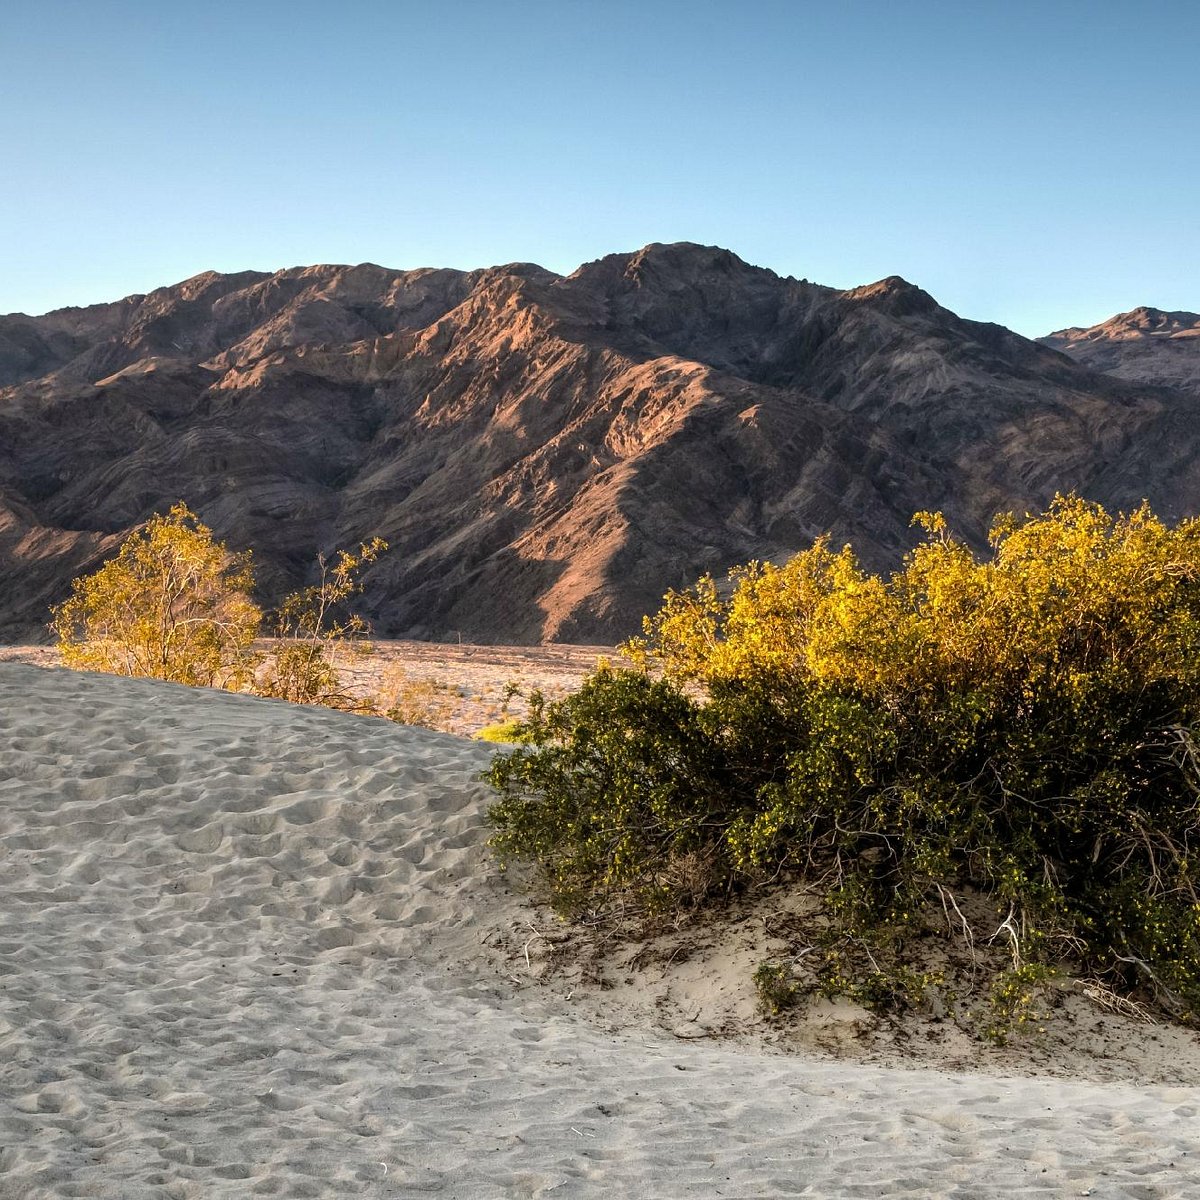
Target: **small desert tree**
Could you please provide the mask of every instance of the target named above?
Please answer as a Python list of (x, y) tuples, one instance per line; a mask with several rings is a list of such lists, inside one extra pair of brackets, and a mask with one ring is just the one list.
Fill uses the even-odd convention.
[(182, 501), (164, 515), (156, 515), (124, 541), (117, 554), (93, 574), (75, 579), (70, 598), (53, 610), (53, 625), (64, 664), (74, 668), (162, 679), (190, 685), (238, 687), (249, 680), (253, 665), (251, 646), (260, 628), (261, 612), (250, 597), (253, 581), (249, 553), (232, 554)]

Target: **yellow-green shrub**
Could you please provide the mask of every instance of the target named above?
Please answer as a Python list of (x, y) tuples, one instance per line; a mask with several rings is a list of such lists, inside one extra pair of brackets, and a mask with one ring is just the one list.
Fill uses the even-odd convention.
[(518, 718), (509, 718), (484, 725), (472, 735), (476, 739), (492, 743), (505, 744), (517, 744), (528, 740), (523, 724)]
[(162, 679), (192, 685), (245, 689), (264, 696), (361, 712), (375, 712), (371, 701), (352, 695), (343, 684), (338, 655), (360, 647), (368, 629), (362, 619), (345, 608), (360, 590), (359, 575), (387, 546), (379, 537), (361, 545), (356, 554), (339, 551), (331, 563), (320, 557), (318, 583), (288, 596), (269, 621), (276, 640), (266, 649), (255, 649), (264, 615), (252, 598), (254, 579), (249, 552), (231, 553), (182, 501), (127, 537), (114, 557), (93, 573), (73, 580), (71, 597), (53, 610), (52, 626), (63, 662), (67, 667)]
[(253, 688), (258, 694), (304, 704), (316, 704), (353, 712), (372, 713), (377, 709), (372, 702), (349, 692), (343, 682), (339, 660), (343, 654), (367, 652), (368, 625), (360, 615), (347, 611), (348, 602), (361, 591), (360, 573), (388, 548), (386, 542), (377, 537), (361, 545), (356, 553), (339, 550), (332, 562), (319, 555), (317, 583), (288, 595), (271, 617), (275, 641), (257, 673)]
[(985, 558), (952, 537), (938, 514), (919, 514), (926, 537), (894, 576), (874, 576), (823, 540), (783, 566), (755, 563), (733, 572), (728, 596), (708, 578), (686, 593), (672, 594), (631, 651), (640, 669), (597, 672), (577, 695), (533, 711), (525, 729), (536, 744), (497, 758), (490, 775), (502, 798), (491, 811), (500, 855), (537, 859), (562, 905), (599, 904), (615, 888), (661, 899), (672, 855), (702, 850), (710, 864), (713, 891), (784, 874), (823, 882), (827, 921), (823, 953), (840, 978), (906, 972), (905, 955), (932, 902), (967, 890), (990, 895), (1006, 925), (1012, 969), (1065, 959), (1121, 988), (1143, 983), (1176, 1015), (1200, 1014), (1200, 879), (1195, 860), (1200, 831), (1200, 592), (1200, 521), (1167, 528), (1146, 507), (1117, 518), (1075, 497), (1059, 498), (1041, 517), (999, 520)]
[(253, 582), (249, 554), (231, 554), (182, 502), (163, 515), (156, 515), (123, 542), (116, 555), (91, 575), (75, 579), (69, 599), (54, 609), (52, 627), (64, 665), (80, 669), (156, 678), (192, 685), (237, 686), (248, 681), (254, 665), (250, 647), (259, 630), (261, 611), (251, 598)]

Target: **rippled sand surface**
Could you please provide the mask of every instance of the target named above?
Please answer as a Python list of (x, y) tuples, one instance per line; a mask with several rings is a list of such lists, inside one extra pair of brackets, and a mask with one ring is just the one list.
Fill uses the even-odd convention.
[(1200, 1195), (1200, 1093), (1190, 1088), (1003, 1078), (837, 1064), (708, 1041), (682, 1044), (651, 1028), (612, 1033), (541, 989), (519, 989), (485, 948), (494, 932), (524, 920), (522, 903), (497, 880), (483, 849), (487, 747), (446, 735), (235, 695), (0, 663), (0, 1197), (202, 1198), (259, 1196), (634, 1197), (1188, 1197)]

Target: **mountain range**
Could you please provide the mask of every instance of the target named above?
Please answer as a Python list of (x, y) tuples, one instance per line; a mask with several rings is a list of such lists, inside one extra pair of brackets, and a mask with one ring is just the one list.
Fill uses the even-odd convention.
[(1167, 520), (1200, 512), (1200, 315), (1141, 308), (1090, 329), (1067, 329), (1034, 342), (997, 325), (964, 320), (898, 276), (845, 291), (755, 268), (724, 249), (680, 243), (607, 256), (564, 277), (528, 263), (470, 271), (322, 265), (268, 273), (208, 274), (108, 304), (0, 320), (0, 639), (34, 638), (76, 574), (95, 567), (142, 520), (182, 498), (233, 548), (252, 547), (266, 603), (310, 578), (316, 555), (379, 534), (392, 546), (367, 575), (362, 603), (381, 635), (503, 642), (609, 642), (635, 631), (667, 590), (750, 558), (785, 558), (827, 530), (876, 568), (895, 564), (914, 540), (909, 518), (919, 509), (943, 509), (954, 527), (979, 544), (998, 510), (1037, 510), (1058, 490), (1073, 490), (1121, 509), (1147, 498)]

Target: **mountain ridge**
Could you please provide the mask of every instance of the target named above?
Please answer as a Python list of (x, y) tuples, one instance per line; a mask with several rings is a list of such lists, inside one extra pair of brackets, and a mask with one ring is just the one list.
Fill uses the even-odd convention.
[(213, 272), (109, 304), (0, 318), (0, 553), (10, 589), (0, 604), (0, 636), (30, 636), (79, 571), (94, 566), (131, 528), (179, 498), (187, 501), (234, 547), (254, 547), (266, 601), (305, 580), (317, 553), (379, 533), (393, 546), (367, 577), (364, 601), (381, 634), (520, 642), (548, 639), (602, 642), (630, 634), (667, 589), (750, 558), (783, 558), (824, 532), (852, 542), (871, 566), (894, 564), (913, 540), (908, 520), (916, 509), (941, 508), (976, 543), (998, 509), (1040, 507), (1057, 490), (1075, 488), (1117, 507), (1148, 497), (1171, 519), (1200, 508), (1200, 473), (1180, 432), (1200, 413), (1194, 392), (1098, 372), (1055, 347), (958, 316), (900, 276), (842, 291), (752, 266), (721, 247), (652, 243), (638, 251), (604, 256), (564, 276), (525, 262), (470, 271), (329, 264), (226, 275)]
[(1087, 367), (1123, 378), (1156, 386), (1200, 389), (1200, 314), (1180, 310), (1172, 311), (1146, 306), (1140, 306), (1091, 327), (1069, 327), (1038, 339), (1041, 343), (1063, 352)]

